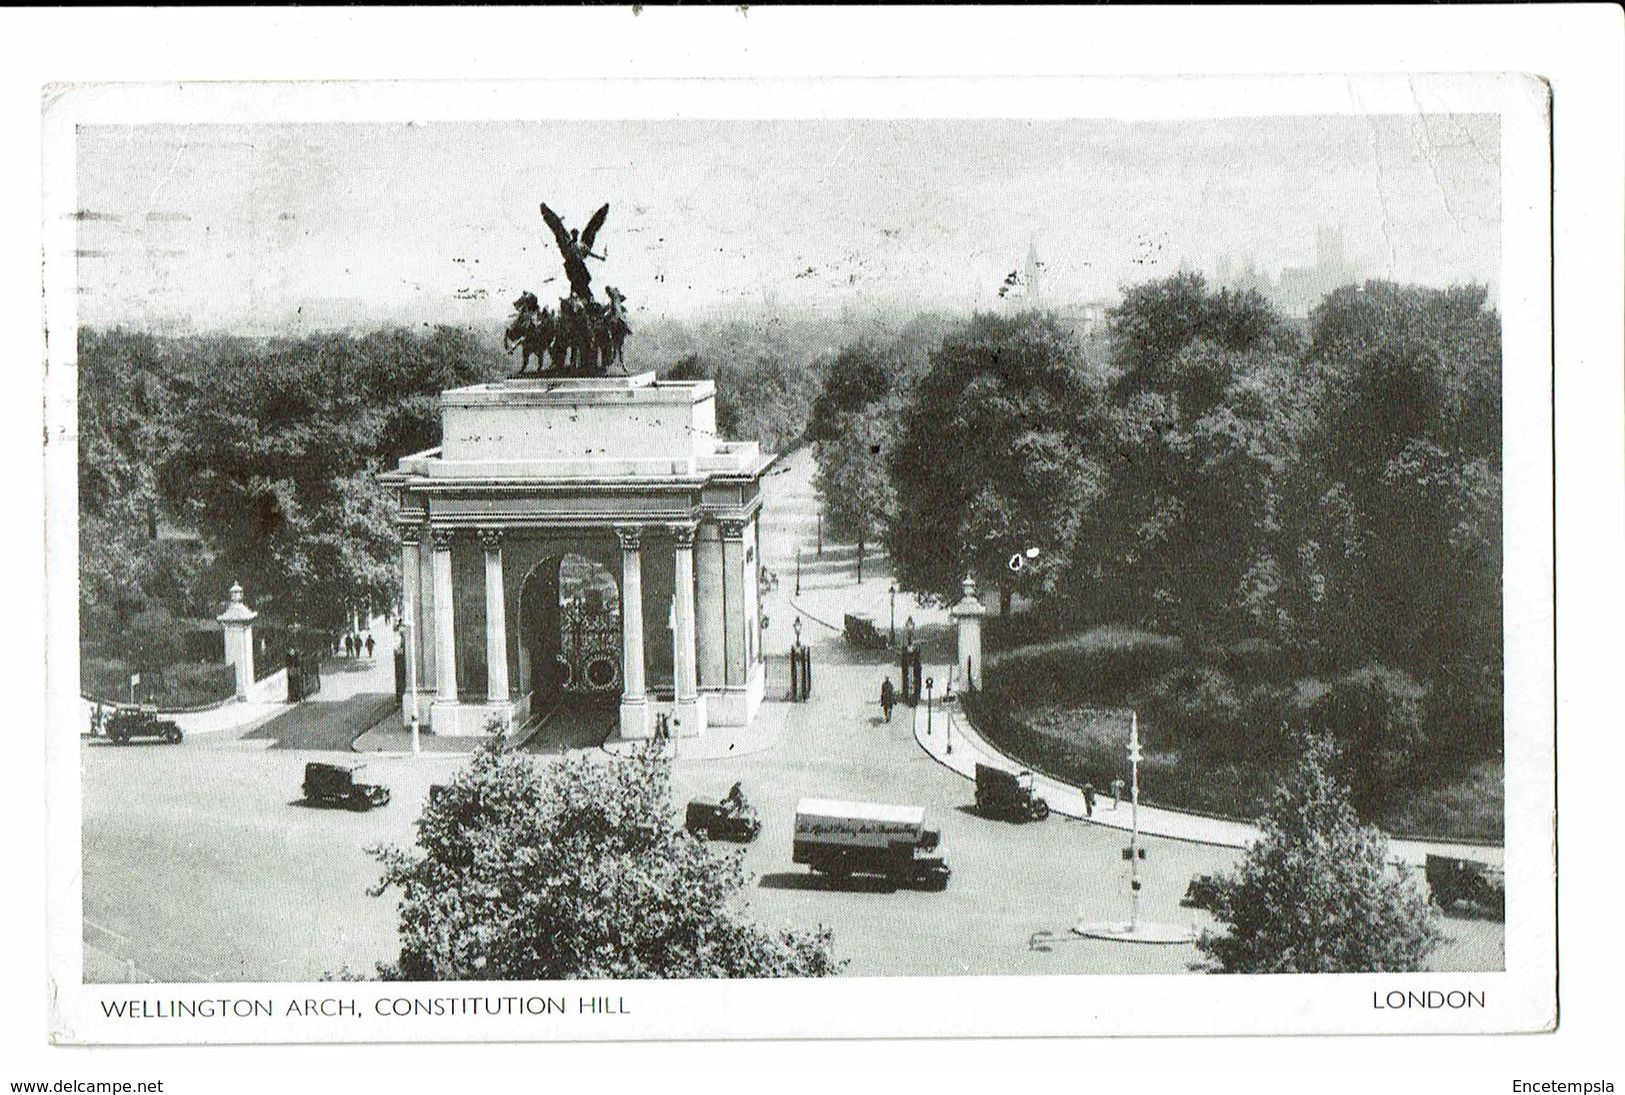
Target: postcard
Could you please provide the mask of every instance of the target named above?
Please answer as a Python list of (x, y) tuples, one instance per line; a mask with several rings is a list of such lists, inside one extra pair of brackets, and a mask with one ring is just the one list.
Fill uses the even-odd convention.
[(1549, 1030), (1556, 1018), (1550, 89), (1538, 76), (1468, 75), (67, 85), (45, 102), (50, 1037), (64, 1043), (414, 1042), (1156, 1034), (1482, 1033)]

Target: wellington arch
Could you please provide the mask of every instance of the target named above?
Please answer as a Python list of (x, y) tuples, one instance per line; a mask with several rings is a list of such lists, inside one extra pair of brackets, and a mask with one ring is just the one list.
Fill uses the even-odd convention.
[(442, 445), (404, 458), (381, 479), (399, 493), (403, 640), (407, 685), (402, 715), (446, 736), (483, 736), (494, 723), (516, 728), (546, 715), (553, 704), (619, 695), (618, 734), (623, 739), (648, 738), (663, 724), (674, 737), (700, 736), (708, 726), (748, 726), (763, 698), (765, 670), (760, 641), (758, 584), (761, 477), (777, 458), (752, 443), (722, 441), (715, 434), (715, 388), (711, 381), (660, 381), (650, 372), (630, 376), (504, 380), (442, 392)]

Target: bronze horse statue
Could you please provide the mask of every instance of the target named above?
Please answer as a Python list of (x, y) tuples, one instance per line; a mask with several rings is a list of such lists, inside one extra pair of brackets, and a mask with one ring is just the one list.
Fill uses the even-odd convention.
[(631, 332), (627, 318), (624, 295), (615, 287), (607, 286), (605, 290), (610, 302), (605, 309), (599, 332), (602, 368), (607, 372), (612, 365), (620, 363), (624, 372), (623, 350), (625, 339)]
[(524, 374), (531, 355), (536, 357), (536, 372), (545, 371), (548, 351), (552, 351), (555, 367), (561, 359), (556, 347), (559, 324), (551, 309), (542, 307), (534, 294), (526, 291), (514, 302), (515, 316), (504, 336), (504, 348), (509, 354), (517, 346), (521, 351), (520, 366), (517, 375)]

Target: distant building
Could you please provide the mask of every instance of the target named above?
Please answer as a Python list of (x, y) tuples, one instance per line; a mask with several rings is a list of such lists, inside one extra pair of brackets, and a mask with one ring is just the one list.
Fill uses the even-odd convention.
[(1319, 228), (1316, 237), (1316, 262), (1310, 266), (1288, 266), (1283, 268), (1278, 281), (1259, 268), (1251, 255), (1244, 255), (1238, 263), (1232, 255), (1221, 255), (1216, 263), (1215, 279), (1219, 287), (1239, 292), (1257, 291), (1285, 315), (1303, 318), (1332, 290), (1361, 281), (1364, 273), (1348, 259), (1344, 247), (1342, 229)]

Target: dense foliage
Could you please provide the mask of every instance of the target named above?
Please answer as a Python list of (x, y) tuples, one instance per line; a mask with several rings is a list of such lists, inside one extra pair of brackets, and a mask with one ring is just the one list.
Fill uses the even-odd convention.
[[(1117, 703), (1139, 707), (1159, 745), (1228, 787), (1180, 787), (1195, 808), (1260, 805), (1269, 792), (1284, 721), (1325, 729), (1346, 747), (1357, 807), (1374, 817), (1393, 807), (1400, 788), (1448, 780), (1499, 758), (1502, 738), (1500, 320), (1481, 286), (1434, 289), (1372, 281), (1331, 292), (1302, 323), (1280, 316), (1259, 294), (1211, 290), (1199, 275), (1183, 274), (1126, 288), (1122, 304), (1108, 313), (1099, 366), (1054, 314), (980, 315), (941, 336), (919, 375), (884, 399), (857, 404), (862, 385), (878, 380), (869, 355), (855, 352), (829, 374), (816, 406), (836, 408), (818, 452), (827, 513), (852, 511), (855, 500), (895, 498), (884, 533), (902, 586), (948, 598), (967, 569), (1009, 609), (1013, 592), (1026, 597), (1054, 640), (1117, 624), (1179, 639), (1183, 662), (1109, 697), (1076, 652), (1010, 660), (1002, 683), (991, 659), (989, 689), (1036, 679), (1054, 696), (1083, 681), (1075, 727), (1003, 728), (1045, 758), (1093, 756), (1088, 704)], [(1036, 638), (1017, 617), (989, 621), (990, 654)], [(892, 439), (878, 474), (855, 438)], [(1493, 803), (1468, 825), (1474, 836), (1496, 835)], [(1038, 557), (1011, 570), (1011, 556), (1030, 548)]]
[[(341, 629), (350, 607), (387, 606), (395, 596), (393, 501), (374, 476), (402, 456), (438, 441), (437, 395), (442, 388), (488, 379), (502, 362), (467, 332), (440, 328), (420, 333), (398, 330), (268, 341), (224, 338), (163, 338), (120, 330), (81, 332), (79, 350), (81, 627), (89, 649), (158, 673), (184, 656), (176, 636), (142, 625), (142, 620), (213, 616), (234, 579), (270, 625), (302, 627), (314, 635)], [(182, 535), (160, 536), (161, 527)]]
[(1417, 879), (1389, 862), (1389, 841), (1379, 830), (1359, 823), (1346, 787), (1335, 777), (1336, 748), (1329, 738), (1306, 737), (1297, 765), (1275, 792), (1260, 825), (1263, 833), (1234, 872), (1218, 877), (1208, 904), (1225, 931), (1204, 933), (1197, 943), (1212, 971), (1236, 973), (1410, 972), (1419, 969), (1439, 938), (1433, 912)]
[[(1083, 370), (1077, 340), (1045, 314), (1027, 313), (1012, 317), (982, 315), (945, 337), (902, 411), (898, 439), (886, 461), (897, 500), (886, 540), (903, 586), (942, 598), (953, 597), (966, 572), (974, 573), (983, 587), (1001, 589), (1007, 602), (1015, 591), (1057, 593), (1060, 574), (1106, 485), (1103, 446), (1106, 425), (1103, 387)], [(1032, 548), (1038, 557), (1014, 572), (1009, 559)]]
[(553, 980), (557, 979), (824, 976), (839, 972), (829, 933), (773, 932), (752, 923), (737, 906), (745, 882), (741, 851), (721, 852), (674, 824), (667, 762), (653, 752), (622, 760), (571, 758), (545, 770), (517, 755), (486, 751), (429, 801), (419, 823), (416, 852), (385, 846), (373, 850), (385, 869), (376, 894), (395, 886), (401, 890), (400, 960), (379, 970), (387, 978), (414, 980)]

